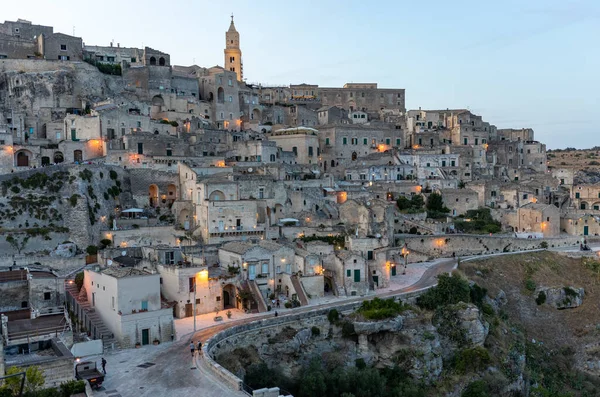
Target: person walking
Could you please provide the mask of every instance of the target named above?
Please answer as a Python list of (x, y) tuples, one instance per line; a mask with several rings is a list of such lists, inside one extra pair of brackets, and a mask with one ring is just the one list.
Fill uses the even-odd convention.
[(192, 357), (194, 357), (195, 349), (194, 341), (191, 341), (190, 344), (190, 348)]
[(200, 341), (199, 340), (197, 346), (198, 356), (201, 357), (202, 355), (202, 342)]
[(107, 362), (105, 358), (103, 357), (102, 356), (101, 362), (102, 370), (105, 375), (106, 373), (106, 366)]

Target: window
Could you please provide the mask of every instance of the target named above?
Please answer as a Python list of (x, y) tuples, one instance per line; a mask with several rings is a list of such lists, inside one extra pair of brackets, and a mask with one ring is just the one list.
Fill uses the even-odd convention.
[(346, 274), (347, 277), (351, 277), (352, 274), (350, 269), (347, 269)]
[(310, 146), (308, 148), (308, 156), (311, 157), (313, 156), (313, 148), (314, 147)]
[(355, 269), (354, 272), (354, 282), (360, 282), (360, 277), (361, 279), (360, 273), (361, 273), (360, 269)]
[(131, 63), (135, 63), (137, 61), (135, 57), (132, 57), (131, 59)]
[(326, 138), (325, 143), (328, 147), (330, 144), (330, 139), (328, 138)]
[(137, 146), (137, 150), (138, 154), (143, 154), (143, 143), (138, 143)]
[(368, 138), (363, 138), (363, 145), (367, 145), (368, 143)]
[(172, 156), (172, 149), (167, 149), (166, 151), (166, 155), (168, 156)]
[(188, 280), (188, 288), (190, 293), (193, 292), (194, 292), (195, 283), (195, 279), (194, 277), (190, 277)]
[(45, 292), (44, 295), (44, 300), (46, 300), (46, 301), (51, 299), (51, 292)]
[(356, 138), (351, 138), (351, 141), (352, 145), (357, 145), (358, 141), (358, 139)]
[(60, 47), (61, 51), (66, 51), (67, 49), (67, 45), (65, 44), (61, 44)]
[(147, 311), (148, 309), (148, 301), (144, 300), (145, 301), (141, 301), (141, 310)]
[(343, 145), (347, 145), (347, 137), (343, 137), (342, 140)]
[(298, 152), (297, 154), (298, 150), (297, 152), (297, 147), (294, 146), (292, 149), (292, 152), (295, 153), (293, 154), (297, 156)]
[(468, 143), (468, 139), (466, 138), (464, 138), (464, 145), (467, 145)]
[(216, 296), (216, 301), (219, 302), (221, 301), (221, 296)]
[(386, 145), (390, 146), (389, 145), (391, 144), (391, 140), (390, 138), (386, 138), (385, 141)]
[(269, 271), (269, 264), (267, 263), (262, 263), (261, 268), (261, 273), (264, 275), (268, 275)]
[(229, 98), (229, 102), (232, 102), (233, 100), (233, 98), (230, 94)]
[(228, 80), (228, 85), (230, 86), (234, 85), (232, 84), (232, 80), (230, 77)]
[(401, 144), (401, 139), (397, 138), (396, 141), (396, 146), (400, 146)]
[(496, 191), (491, 191), (491, 197), (496, 197)]
[(264, 199), (264, 188), (262, 187), (259, 188), (258, 197), (260, 199)]

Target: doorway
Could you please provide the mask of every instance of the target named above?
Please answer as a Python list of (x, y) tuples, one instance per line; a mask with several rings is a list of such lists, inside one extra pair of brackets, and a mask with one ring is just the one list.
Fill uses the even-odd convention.
[(223, 297), (224, 307), (226, 307), (230, 305), (230, 296), (228, 291), (223, 291)]
[(191, 303), (187, 303), (185, 306), (185, 317), (191, 317), (193, 314), (193, 305)]
[(394, 263), (391, 268), (391, 274), (392, 276), (396, 276), (397, 272), (397, 268)]
[(378, 276), (374, 276), (376, 275), (372, 276), (375, 287), (378, 287)]
[(142, 345), (148, 345), (149, 343), (149, 329), (142, 329)]
[(589, 234), (589, 226), (584, 226), (584, 230), (583, 235), (586, 236)]

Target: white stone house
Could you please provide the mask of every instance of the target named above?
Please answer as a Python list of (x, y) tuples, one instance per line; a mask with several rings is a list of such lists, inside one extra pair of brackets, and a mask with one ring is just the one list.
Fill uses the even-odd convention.
[(364, 295), (368, 292), (369, 286), (367, 274), (368, 269), (366, 261), (359, 253), (351, 251), (338, 251), (335, 256), (333, 269), (336, 279), (337, 286), (343, 287), (347, 296)]
[(171, 341), (174, 333), (173, 314), (172, 309), (162, 305), (160, 290), (160, 277), (158, 273), (152, 274), (133, 268), (110, 267), (100, 271), (84, 270), (84, 286), (87, 300), (109, 330), (113, 333), (115, 338), (123, 348), (133, 347), (137, 344), (146, 345), (157, 341), (162, 342)]

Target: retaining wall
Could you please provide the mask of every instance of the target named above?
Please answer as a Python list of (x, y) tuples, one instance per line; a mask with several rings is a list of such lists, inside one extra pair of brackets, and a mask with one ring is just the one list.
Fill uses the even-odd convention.
[[(334, 308), (340, 312), (348, 312), (356, 310), (362, 303), (363, 300), (358, 299), (353, 301), (333, 307), (317, 308), (307, 311), (301, 311), (296, 313), (274, 317), (267, 318), (236, 326), (227, 329), (215, 335), (204, 343), (202, 348), (204, 357), (203, 361), (205, 366), (212, 374), (235, 390), (242, 390), (243, 381), (214, 360), (217, 353), (228, 345), (233, 345), (239, 340), (243, 340), (245, 336), (250, 332), (268, 328), (279, 327), (292, 322), (311, 322), (314, 317), (323, 316), (327, 316), (328, 312)], [(428, 287), (421, 290), (390, 295), (384, 298), (401, 298), (405, 301), (411, 301), (431, 287)]]

